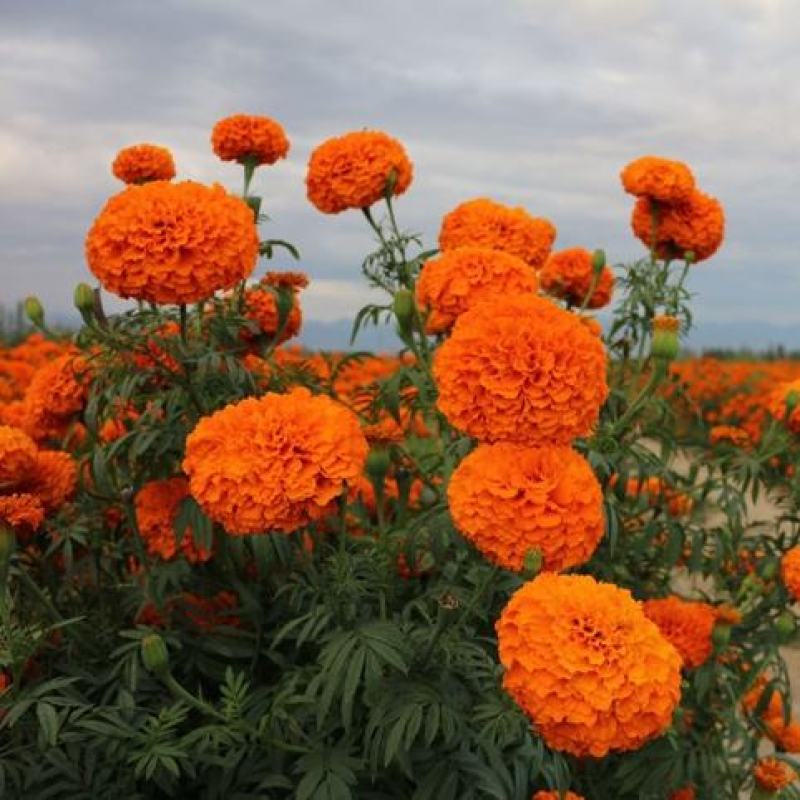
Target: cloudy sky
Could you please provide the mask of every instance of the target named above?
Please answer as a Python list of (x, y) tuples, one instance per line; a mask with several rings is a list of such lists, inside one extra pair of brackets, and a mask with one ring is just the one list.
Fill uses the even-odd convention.
[(282, 121), (293, 143), (288, 160), (260, 173), (258, 184), (272, 221), (269, 234), (297, 242), (314, 283), (305, 300), (307, 317), (321, 321), (348, 317), (365, 300), (358, 266), (372, 239), (359, 214), (321, 216), (305, 199), (303, 179), (310, 149), (324, 138), (362, 127), (381, 128), (403, 140), (416, 166), (415, 184), (399, 203), (400, 223), (434, 241), (441, 215), (464, 198), (486, 195), (552, 219), (559, 229), (557, 246), (604, 247), (615, 262), (635, 257), (641, 252), (629, 232), (630, 199), (619, 188), (618, 169), (634, 157), (649, 153), (684, 159), (692, 165), (702, 189), (722, 199), (729, 219), (727, 241), (717, 257), (693, 270), (691, 288), (698, 293), (697, 310), (700, 320), (752, 330), (759, 323), (800, 324), (798, 136), (800, 132), (799, 50), (800, 6), (795, 0), (239, 0), (168, 0), (109, 3), (105, 0), (0, 0), (0, 304), (35, 291), (55, 311), (69, 309), (73, 284), (87, 277), (82, 251), (84, 234), (105, 199), (119, 189), (108, 168), (119, 147), (146, 140), (171, 147), (182, 176), (239, 187), (239, 170), (216, 161), (207, 142), (214, 120), (234, 112), (265, 114)]

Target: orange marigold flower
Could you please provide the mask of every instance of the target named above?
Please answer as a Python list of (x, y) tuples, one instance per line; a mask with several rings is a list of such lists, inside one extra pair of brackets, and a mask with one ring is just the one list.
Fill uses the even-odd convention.
[(290, 148), (290, 143), (282, 126), (276, 121), (268, 117), (242, 114), (237, 114), (219, 120), (212, 129), (211, 142), (214, 153), (223, 161), (235, 161), (242, 163), (252, 160), (256, 165), (272, 165), (277, 161), (286, 157)]
[[(768, 729), (777, 729), (783, 727), (785, 720), (785, 704), (783, 696), (779, 688), (774, 686), (770, 690), (769, 699), (759, 717)], [(766, 690), (768, 678), (765, 674), (761, 674), (756, 679), (751, 687), (744, 695), (742, 699), (742, 707), (749, 714), (753, 714), (759, 705)]]
[(357, 131), (326, 140), (313, 151), (308, 166), (306, 181), (308, 199), (323, 213), (339, 213), (345, 210), (367, 208), (383, 198), (389, 182), (394, 175), (392, 194), (396, 196), (404, 193), (410, 185), (413, 177), (413, 166), (402, 144), (397, 140), (380, 131)]
[(257, 261), (259, 243), (252, 211), (243, 200), (227, 193), (219, 184), (209, 187), (189, 181), (174, 183), (156, 181), (140, 186), (131, 186), (109, 200), (92, 225), (86, 240), (86, 258), (91, 270), (107, 290), (119, 295), (159, 303), (193, 303), (210, 296), (217, 290), (230, 288), (250, 275)]
[(625, 191), (636, 196), (646, 196), (658, 201), (673, 203), (688, 199), (695, 188), (695, 179), (690, 169), (682, 162), (651, 156), (643, 156), (629, 163), (621, 172), (620, 176)]
[(309, 279), (306, 273), (289, 271), (269, 271), (266, 275), (262, 282), (270, 286), (277, 288), (286, 288), (298, 290), (306, 288), (309, 284)]
[(504, 688), (529, 716), (548, 747), (578, 756), (602, 757), (610, 752), (636, 749), (668, 728), (680, 697), (680, 656), (643, 612), (629, 592), (611, 584), (599, 583), (589, 576), (542, 573), (514, 594), (497, 622), (499, 658), (505, 668)]
[[(178, 476), (169, 479), (152, 481), (144, 485), (137, 494), (135, 500), (135, 510), (138, 529), (147, 547), (147, 552), (164, 560), (172, 560), (178, 552), (175, 528), (175, 523), (182, 501), (189, 496), (189, 486), (186, 478)], [(179, 550), (190, 563), (204, 562), (211, 558), (211, 552), (197, 546), (194, 541), (192, 530), (188, 528), (184, 531)]]
[(324, 515), (330, 502), (344, 491), (345, 483), (355, 481), (362, 473), (368, 449), (357, 418), (353, 413), (327, 396), (313, 396), (306, 388), (296, 388), (285, 395), (267, 394), (259, 398), (248, 398), (202, 419), (187, 439), (184, 469), (190, 480), (191, 493), (211, 518), (221, 523), (230, 534), (245, 534), (276, 530), (288, 533)]
[(438, 407), (455, 427), (482, 441), (514, 441), (534, 445), (546, 443), (567, 444), (577, 437), (589, 434), (597, 420), (600, 408), (608, 393), (606, 378), (606, 355), (602, 343), (575, 316), (543, 298), (529, 295), (509, 298), (496, 297), (485, 300), (460, 316), (450, 338), (436, 352), (433, 370), (439, 391)]
[(537, 277), (533, 268), (520, 258), (501, 251), (483, 247), (465, 246), (449, 250), (426, 262), (416, 283), (416, 300), (421, 309), (429, 312), (426, 322), (426, 331), (433, 334), (448, 331), (459, 316), (478, 302), (493, 295), (513, 296), (518, 294), (535, 293), (538, 287)]
[(781, 576), (784, 584), (794, 600), (800, 600), (800, 544), (785, 552), (782, 556), (781, 561)]
[(657, 331), (673, 333), (678, 333), (680, 328), (680, 322), (677, 317), (669, 315), (654, 315), (652, 322), (652, 327), (654, 331)]
[(709, 432), (709, 440), (710, 444), (715, 445), (724, 442), (728, 442), (736, 447), (745, 448), (750, 446), (752, 442), (749, 433), (741, 427), (728, 425), (718, 425), (712, 427)]
[(448, 489), (449, 505), (455, 525), (489, 560), (508, 569), (522, 570), (527, 552), (538, 550), (542, 553), (544, 570), (559, 571), (581, 564), (590, 558), (603, 534), (604, 526), (602, 490), (587, 461), (570, 447), (550, 445), (535, 448), (509, 443), (481, 444), (462, 461), (453, 474)]
[(565, 792), (563, 794), (558, 791), (548, 790), (540, 790), (533, 795), (532, 800), (586, 800), (583, 796), (570, 791)]
[(666, 598), (647, 600), (643, 606), (645, 615), (656, 624), (666, 639), (674, 646), (681, 656), (686, 668), (696, 668), (703, 664), (711, 655), (713, 648), (711, 636), (717, 619), (714, 607), (706, 603), (686, 601), (676, 596), (670, 596)]
[(31, 435), (38, 439), (46, 438), (68, 422), (73, 416), (82, 411), (88, 392), (89, 365), (83, 357), (74, 352), (68, 352), (41, 367), (37, 372), (26, 391), (24, 400), (26, 408), (26, 428)]
[(0, 524), (4, 524), (12, 528), (19, 537), (26, 538), (40, 526), (44, 520), (45, 514), (44, 508), (38, 497), (29, 493), (16, 493), (18, 494), (0, 495)]
[(783, 752), (794, 754), (800, 753), (800, 724), (796, 720), (792, 720), (786, 725), (782, 715), (779, 717), (773, 717), (765, 720), (768, 735), (778, 749)]
[(653, 245), (653, 212), (656, 216), (655, 235), (655, 248), (660, 258), (682, 258), (687, 251), (693, 252), (695, 263), (707, 259), (719, 249), (724, 239), (725, 221), (723, 208), (717, 199), (696, 190), (687, 198), (678, 203), (653, 206), (649, 198), (643, 197), (635, 203), (632, 220), (634, 234), (649, 248)]
[(717, 622), (730, 625), (737, 625), (741, 623), (743, 618), (742, 613), (736, 608), (727, 604), (722, 604), (714, 608), (715, 617)]
[[(276, 295), (274, 291), (260, 285), (248, 289), (245, 293), (245, 316), (256, 323), (261, 333), (269, 337), (273, 337), (278, 333), (280, 320)], [(298, 334), (302, 326), (302, 313), (296, 293), (294, 294), (292, 307), (286, 319), (278, 341), (284, 342)]]
[(78, 469), (76, 460), (68, 453), (55, 450), (40, 450), (37, 455), (35, 466), (30, 478), (26, 484), (26, 489), (36, 495), (48, 512), (56, 511), (72, 498), (77, 488)]
[(37, 452), (37, 447), (34, 441), (23, 431), (17, 428), (5, 425), (0, 425), (0, 491), (6, 490), (23, 483), (31, 476), (36, 466)]
[(145, 143), (124, 148), (118, 152), (112, 165), (112, 171), (115, 177), (128, 184), (140, 184), (152, 181), (161, 180), (168, 181), (175, 177), (176, 172), (173, 158), (171, 152), (166, 148), (159, 146)]
[(753, 773), (756, 784), (760, 787), (768, 791), (777, 792), (787, 787), (797, 779), (797, 775), (793, 769), (787, 764), (775, 758), (762, 758), (757, 762)]
[(668, 800), (696, 800), (696, 788), (692, 785), (688, 785), (671, 793)]
[(610, 302), (614, 284), (613, 271), (605, 265), (596, 279), (593, 264), (593, 254), (584, 248), (574, 247), (554, 253), (549, 257), (539, 274), (542, 289), (550, 295), (563, 299), (573, 305), (582, 306), (587, 295), (594, 288), (587, 304), (588, 308), (601, 308)]
[(0, 404), (0, 425), (4, 425), (22, 429), (27, 425), (27, 410), (24, 402), (20, 400), (5, 404)]
[(541, 268), (547, 260), (556, 237), (556, 228), (549, 220), (533, 217), (522, 207), (510, 207), (486, 198), (477, 198), (462, 203), (444, 216), (439, 236), (439, 245), (442, 251), (470, 245), (490, 248), (507, 252), (520, 258), (536, 269)]
[(785, 423), (789, 430), (793, 433), (800, 433), (800, 379), (781, 383), (770, 391), (766, 399), (767, 410), (774, 419)]

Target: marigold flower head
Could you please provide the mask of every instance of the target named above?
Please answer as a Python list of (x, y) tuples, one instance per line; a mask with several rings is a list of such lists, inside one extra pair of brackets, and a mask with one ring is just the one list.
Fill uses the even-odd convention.
[(515, 593), (496, 622), (500, 660), (505, 668), (504, 687), (531, 719), (548, 746), (578, 756), (602, 757), (610, 752), (635, 749), (667, 730), (680, 697), (680, 657), (627, 591), (613, 585), (600, 583), (588, 576), (542, 573)]
[(688, 785), (671, 793), (668, 800), (696, 800), (696, 788), (692, 785)]
[(37, 454), (35, 467), (26, 485), (26, 489), (36, 495), (48, 512), (56, 511), (72, 498), (77, 488), (78, 469), (77, 462), (68, 452), (53, 450), (41, 450)]
[(680, 328), (680, 322), (678, 318), (670, 315), (654, 315), (652, 322), (653, 331), (658, 331), (672, 333), (678, 333)]
[[(695, 263), (707, 259), (718, 250), (724, 240), (725, 224), (724, 210), (718, 200), (695, 189), (688, 198), (677, 203), (654, 206), (648, 198), (642, 197), (635, 203), (632, 220), (634, 234), (649, 248), (655, 243), (656, 251), (660, 258), (682, 258), (686, 252), (693, 252)], [(654, 231), (653, 216), (655, 212), (655, 242), (653, 240)]]
[[(785, 702), (779, 687), (774, 686), (769, 689), (769, 698), (760, 714), (760, 718), (767, 728), (777, 729), (783, 727), (785, 723)], [(765, 692), (767, 691), (768, 677), (762, 673), (756, 679), (751, 687), (744, 695), (742, 699), (742, 707), (749, 714), (753, 714), (761, 703)]]
[(495, 297), (485, 300), (460, 316), (449, 339), (437, 350), (433, 370), (439, 391), (438, 407), (455, 427), (482, 441), (514, 441), (534, 445), (547, 443), (568, 444), (575, 438), (590, 433), (608, 392), (606, 380), (606, 355), (602, 343), (575, 316), (543, 298), (525, 295), (516, 297)]
[(790, 549), (783, 554), (781, 560), (781, 578), (789, 593), (795, 601), (800, 600), (800, 544)]
[(44, 520), (45, 511), (39, 498), (29, 493), (17, 493), (6, 495), (0, 495), (0, 524), (4, 524), (13, 529), (17, 536), (24, 540), (40, 526)]
[(533, 795), (532, 800), (586, 800), (583, 796), (570, 791), (565, 792), (563, 794), (558, 791), (548, 790), (540, 790)]
[(286, 157), (290, 148), (290, 143), (282, 126), (276, 121), (268, 117), (242, 114), (237, 114), (219, 120), (214, 126), (211, 137), (213, 151), (222, 161), (235, 161), (242, 163), (252, 160), (256, 165), (272, 165), (278, 160)]
[(334, 214), (349, 209), (360, 209), (369, 207), (383, 198), (388, 186), (392, 185), (392, 194), (396, 196), (404, 193), (412, 183), (413, 167), (402, 144), (397, 140), (380, 131), (359, 131), (328, 139), (312, 151), (308, 167), (306, 182), (308, 199), (323, 213)]
[(783, 752), (794, 754), (800, 753), (800, 723), (795, 720), (791, 720), (787, 725), (782, 716), (780, 718), (776, 717), (766, 720), (767, 733), (770, 739), (774, 742), (775, 746)]
[(119, 295), (159, 303), (193, 303), (210, 296), (217, 290), (230, 288), (250, 275), (257, 261), (259, 243), (252, 211), (243, 200), (227, 193), (219, 184), (209, 187), (190, 181), (175, 183), (156, 181), (140, 186), (130, 186), (109, 200), (93, 223), (86, 240), (86, 258), (91, 270), (107, 290)]
[(785, 423), (789, 430), (796, 434), (800, 433), (800, 379), (781, 383), (770, 391), (766, 398), (766, 405), (768, 413), (775, 419)]
[(68, 352), (40, 367), (26, 390), (24, 401), (26, 409), (26, 429), (37, 439), (45, 439), (61, 428), (83, 409), (88, 392), (89, 365), (83, 357), (74, 352)]
[[(144, 485), (137, 494), (135, 500), (135, 510), (138, 529), (146, 545), (147, 552), (164, 560), (171, 560), (178, 554), (178, 547), (175, 529), (175, 523), (182, 501), (189, 496), (188, 481), (183, 477), (178, 476), (169, 479), (152, 481)], [(197, 546), (194, 542), (192, 529), (188, 528), (184, 531), (179, 550), (190, 563), (204, 562), (211, 558), (211, 552)]]
[(468, 245), (500, 250), (519, 257), (535, 269), (541, 268), (547, 260), (556, 237), (556, 227), (548, 220), (531, 216), (524, 208), (506, 206), (487, 198), (477, 198), (460, 204), (443, 218), (439, 239), (440, 250), (445, 251)]
[(285, 395), (267, 394), (259, 398), (248, 398), (202, 419), (187, 439), (184, 469), (189, 477), (191, 493), (211, 518), (221, 523), (230, 534), (256, 533), (273, 530), (290, 532), (325, 514), (329, 503), (343, 491), (345, 482), (355, 481), (363, 470), (368, 448), (357, 418), (353, 413), (327, 396), (313, 396), (306, 388), (295, 388)]
[(621, 172), (621, 181), (626, 192), (639, 197), (645, 196), (658, 201), (672, 203), (688, 199), (695, 188), (695, 179), (690, 169), (682, 162), (651, 156), (644, 156), (629, 163)]
[(37, 447), (34, 441), (23, 431), (17, 428), (5, 425), (0, 425), (0, 491), (6, 490), (25, 482), (31, 475), (35, 469), (37, 456)]
[(713, 445), (719, 444), (726, 441), (736, 447), (743, 448), (749, 447), (752, 443), (750, 435), (746, 430), (738, 426), (724, 425), (718, 425), (712, 427), (709, 432), (709, 442)]
[(305, 288), (309, 285), (309, 279), (306, 273), (289, 271), (269, 271), (266, 275), (262, 282), (270, 286), (277, 288), (285, 288), (297, 290), (301, 290)]
[[(277, 298), (275, 292), (271, 289), (259, 285), (245, 290), (245, 316), (257, 324), (261, 333), (269, 337), (273, 337), (278, 333), (280, 325), (280, 317)], [(300, 332), (302, 325), (302, 313), (296, 293), (293, 298), (293, 304), (286, 319), (278, 341), (283, 342), (295, 336)]]
[(670, 596), (666, 598), (647, 600), (643, 606), (645, 615), (656, 624), (663, 635), (677, 650), (687, 668), (695, 668), (703, 664), (711, 655), (713, 648), (711, 636), (717, 619), (714, 607), (706, 603), (686, 601), (676, 596)]
[(787, 787), (797, 779), (797, 775), (793, 769), (786, 763), (775, 758), (762, 758), (757, 762), (753, 773), (756, 784), (760, 787), (768, 791), (777, 792)]
[(426, 323), (426, 331), (433, 334), (447, 331), (461, 314), (482, 300), (495, 295), (511, 296), (536, 292), (538, 285), (537, 277), (533, 268), (520, 258), (504, 252), (483, 247), (465, 246), (449, 250), (426, 262), (416, 283), (416, 299), (421, 310), (429, 312)]
[(593, 264), (593, 254), (585, 248), (575, 247), (562, 250), (550, 255), (539, 274), (539, 278), (543, 290), (550, 295), (568, 301), (571, 305), (582, 306), (586, 297), (594, 285), (592, 293), (587, 304), (588, 308), (601, 308), (610, 302), (614, 284), (613, 271), (605, 265), (596, 279)]
[(544, 570), (559, 571), (581, 564), (590, 558), (604, 532), (601, 488), (587, 461), (568, 446), (546, 445), (536, 448), (509, 443), (480, 445), (462, 461), (453, 474), (448, 489), (449, 505), (455, 525), (489, 560), (508, 569), (522, 570), (527, 552), (538, 550), (542, 553)]
[(176, 172), (173, 158), (171, 152), (166, 148), (159, 146), (145, 143), (131, 146), (124, 148), (118, 152), (112, 165), (112, 171), (115, 177), (127, 184), (140, 184), (152, 181), (161, 180), (168, 181), (175, 177)]

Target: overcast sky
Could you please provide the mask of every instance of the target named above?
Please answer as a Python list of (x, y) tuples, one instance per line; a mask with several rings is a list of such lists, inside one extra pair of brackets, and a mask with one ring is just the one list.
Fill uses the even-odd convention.
[(800, 4), (795, 0), (339, 0), (169, 0), (126, 2), (78, 0), (0, 0), (0, 240), (1, 304), (35, 291), (54, 311), (70, 308), (73, 284), (88, 277), (82, 253), (85, 233), (105, 199), (120, 188), (108, 166), (119, 147), (147, 140), (171, 147), (181, 176), (240, 187), (239, 169), (218, 162), (210, 151), (209, 132), (216, 118), (238, 112), (270, 115), (283, 123), (293, 144), (288, 160), (260, 173), (257, 185), (272, 221), (268, 234), (296, 242), (313, 282), (304, 303), (308, 318), (323, 320), (350, 316), (365, 298), (358, 266), (372, 239), (359, 213), (322, 216), (306, 201), (303, 179), (310, 149), (324, 138), (363, 127), (380, 128), (403, 140), (416, 167), (415, 183), (398, 205), (401, 223), (434, 242), (441, 215), (463, 199), (486, 195), (551, 219), (558, 226), (557, 246), (604, 247), (615, 262), (641, 253), (629, 230), (630, 199), (619, 188), (618, 169), (639, 154), (657, 154), (689, 161), (702, 189), (720, 198), (726, 209), (729, 234), (716, 258), (693, 269), (691, 288), (698, 293), (697, 314), (703, 321), (800, 323), (798, 136), (800, 132)]

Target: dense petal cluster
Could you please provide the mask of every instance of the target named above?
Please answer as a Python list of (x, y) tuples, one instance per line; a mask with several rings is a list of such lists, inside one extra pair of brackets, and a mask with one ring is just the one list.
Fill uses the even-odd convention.
[(539, 279), (543, 290), (551, 295), (568, 301), (571, 305), (582, 306), (587, 296), (591, 292), (586, 307), (591, 308), (601, 308), (610, 302), (614, 285), (613, 273), (609, 267), (604, 266), (596, 278), (593, 266), (593, 254), (585, 248), (577, 247), (567, 249), (551, 254), (539, 274)]
[(260, 333), (272, 338), (280, 331), (279, 342), (283, 342), (295, 336), (300, 332), (302, 325), (302, 312), (296, 292), (293, 292), (293, 304), (284, 322), (282, 329), (280, 329), (280, 317), (276, 292), (267, 286), (260, 284), (246, 290), (245, 296), (245, 316), (257, 324)]
[(403, 194), (410, 186), (413, 176), (413, 166), (403, 146), (399, 141), (380, 131), (358, 131), (329, 139), (318, 146), (311, 154), (306, 179), (307, 197), (321, 212), (331, 214), (351, 209), (367, 208), (383, 198), (391, 182), (393, 196)]
[(772, 792), (778, 792), (787, 787), (797, 779), (797, 775), (793, 769), (786, 763), (775, 758), (763, 758), (759, 760), (754, 768), (753, 774), (756, 784), (763, 789)]
[(800, 378), (777, 385), (771, 390), (766, 401), (767, 412), (775, 419), (786, 424), (789, 430), (795, 433), (800, 433)]
[[(178, 476), (169, 479), (152, 481), (144, 485), (137, 494), (135, 500), (135, 511), (138, 529), (149, 554), (165, 560), (172, 560), (179, 552), (175, 527), (175, 523), (182, 501), (189, 496), (189, 488), (187, 480), (183, 477)], [(211, 552), (197, 546), (194, 541), (192, 528), (187, 528), (183, 533), (180, 544), (180, 551), (190, 563), (204, 562), (211, 557)]]
[(752, 443), (751, 437), (747, 430), (738, 426), (724, 425), (718, 425), (712, 427), (709, 432), (709, 441), (711, 445), (714, 445), (726, 442), (736, 447), (743, 448), (749, 447)]
[(462, 461), (453, 474), (448, 489), (450, 510), (456, 526), (490, 561), (512, 570), (522, 570), (527, 552), (539, 550), (542, 556), (544, 569), (558, 571), (584, 563), (596, 549), (604, 530), (601, 488), (588, 462), (568, 446), (544, 445), (538, 448), (509, 443), (480, 445)]
[(670, 596), (666, 598), (647, 600), (643, 606), (646, 616), (654, 622), (667, 640), (672, 644), (682, 657), (684, 664), (687, 668), (696, 668), (703, 664), (710, 656), (713, 650), (712, 633), (717, 617), (715, 608), (707, 603), (686, 601), (676, 596)]
[(78, 476), (77, 462), (68, 452), (53, 450), (40, 450), (37, 454), (35, 467), (25, 488), (37, 496), (47, 512), (52, 512), (57, 510), (73, 497), (77, 488)]
[(283, 128), (277, 121), (265, 116), (237, 114), (219, 120), (213, 127), (211, 138), (213, 152), (223, 161), (235, 161), (242, 163), (250, 161), (257, 165), (271, 165), (287, 156), (290, 148), (290, 143)]
[(118, 152), (112, 165), (112, 171), (115, 177), (127, 184), (141, 184), (146, 182), (163, 180), (168, 181), (175, 177), (176, 172), (173, 158), (171, 152), (166, 148), (159, 146), (145, 143), (124, 148)]
[(108, 201), (90, 229), (86, 241), (86, 256), (90, 269), (107, 290), (119, 295), (159, 303), (193, 303), (208, 297), (218, 290), (230, 288), (250, 275), (255, 266), (259, 244), (253, 213), (244, 201), (228, 193), (218, 185), (210, 187), (189, 181), (177, 183), (157, 181), (140, 186), (131, 186)]
[(781, 577), (785, 586), (795, 601), (800, 600), (800, 546), (795, 546), (784, 553), (781, 559)]
[(7, 495), (0, 495), (0, 525), (4, 524), (12, 528), (18, 537), (24, 539), (44, 522), (45, 511), (41, 502), (36, 495), (29, 493), (15, 493)]
[(428, 313), (426, 320), (426, 331), (434, 334), (448, 331), (460, 315), (480, 301), (494, 295), (513, 296), (537, 292), (538, 284), (535, 270), (522, 259), (504, 252), (483, 247), (465, 246), (449, 250), (426, 262), (416, 283), (416, 297), (419, 307)]
[(532, 800), (586, 800), (583, 796), (570, 791), (563, 793), (552, 790), (540, 790), (533, 795)]
[(682, 162), (653, 156), (643, 156), (631, 162), (623, 168), (620, 175), (625, 192), (640, 197), (649, 197), (658, 201), (673, 203), (687, 199), (695, 188), (695, 179), (689, 167)]
[(37, 456), (37, 447), (34, 441), (23, 431), (17, 428), (5, 425), (0, 425), (0, 490), (13, 487), (23, 483), (28, 480), (35, 468)]
[(635, 235), (650, 249), (653, 245), (660, 258), (683, 258), (685, 253), (692, 252), (696, 262), (708, 259), (718, 250), (724, 240), (725, 218), (722, 206), (717, 199), (695, 189), (689, 197), (677, 203), (653, 205), (653, 201), (645, 196), (636, 201), (632, 217), (632, 227)]
[(549, 747), (579, 756), (603, 757), (610, 752), (636, 749), (668, 728), (680, 696), (680, 657), (627, 591), (610, 584), (599, 583), (589, 576), (542, 574), (515, 592), (497, 623), (499, 657), (505, 669), (504, 687), (530, 718)]
[(669, 800), (696, 800), (697, 796), (695, 786), (689, 785), (670, 793)]
[(202, 419), (187, 439), (184, 469), (189, 478), (191, 493), (211, 518), (220, 523), (232, 534), (258, 533), (271, 530), (290, 532), (325, 514), (331, 501), (362, 473), (368, 449), (357, 418), (353, 413), (327, 396), (313, 396), (306, 388), (296, 388), (284, 395), (268, 394), (260, 398), (248, 398)]
[(556, 227), (548, 220), (532, 216), (522, 207), (510, 207), (486, 198), (477, 198), (460, 204), (443, 218), (439, 236), (439, 245), (442, 251), (464, 246), (477, 246), (504, 251), (524, 260), (535, 269), (541, 268), (547, 260), (556, 237)]
[(60, 435), (75, 415), (82, 411), (87, 398), (90, 368), (85, 358), (76, 352), (70, 351), (47, 363), (38, 369), (26, 390), (24, 398), (26, 429), (32, 436), (38, 440)]
[(451, 336), (439, 349), (434, 360), (433, 371), (439, 390), (438, 407), (455, 427), (482, 441), (515, 441), (534, 445), (545, 443), (569, 444), (574, 438), (591, 433), (608, 391), (606, 380), (606, 355), (602, 344), (576, 316), (537, 296), (490, 297), (459, 317)]

